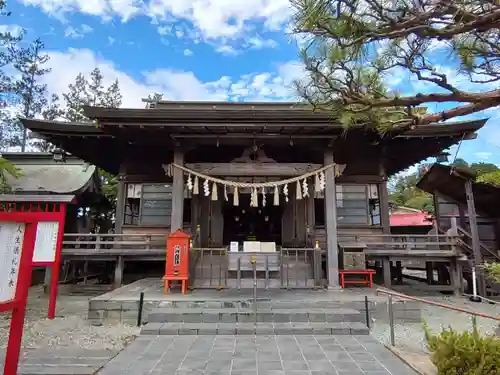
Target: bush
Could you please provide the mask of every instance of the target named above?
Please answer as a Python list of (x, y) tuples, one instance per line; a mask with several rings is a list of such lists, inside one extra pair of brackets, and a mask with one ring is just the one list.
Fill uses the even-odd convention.
[(496, 282), (500, 283), (500, 263), (494, 262), (492, 263), (485, 263), (484, 266), (488, 277), (495, 282)]
[(500, 375), (500, 338), (493, 336), (481, 336), (478, 332), (475, 319), (473, 319), (473, 332), (456, 332), (450, 328), (444, 330), (438, 335), (434, 334), (425, 326), (425, 335), (428, 347), (431, 353), (431, 361), (436, 367), (439, 375)]

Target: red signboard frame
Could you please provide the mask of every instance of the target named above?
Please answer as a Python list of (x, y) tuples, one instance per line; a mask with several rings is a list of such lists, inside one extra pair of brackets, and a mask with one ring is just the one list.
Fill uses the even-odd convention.
[(66, 203), (58, 202), (2, 202), (0, 212), (0, 221), (9, 222), (15, 222), (17, 218), (28, 218), (34, 222), (58, 222), (58, 232), (57, 236), (55, 257), (53, 262), (31, 262), (32, 267), (51, 267), (51, 280), (48, 311), (48, 319), (54, 319), (55, 317), (59, 277), (62, 259), (62, 243), (64, 230), (66, 211)]
[(0, 312), (12, 311), (9, 335), (4, 366), (4, 375), (16, 375), (18, 366), (20, 351), (22, 340), (27, 300), (32, 277), (32, 262), (34, 251), (36, 234), (38, 221), (37, 216), (31, 213), (17, 212), (0, 212), (0, 221), (14, 223), (25, 223), (24, 237), (19, 265), (19, 270), (14, 297), (11, 301), (0, 302)]

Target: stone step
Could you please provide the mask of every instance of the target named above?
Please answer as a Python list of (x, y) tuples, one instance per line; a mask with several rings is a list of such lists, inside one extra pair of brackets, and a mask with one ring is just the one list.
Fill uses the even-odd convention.
[(304, 335), (369, 335), (369, 328), (364, 323), (356, 322), (322, 323), (300, 322), (298, 323), (257, 323), (256, 325), (252, 323), (148, 323), (141, 329), (141, 335)]
[(257, 312), (251, 309), (198, 309), (194, 308), (188, 309), (172, 308), (160, 309), (154, 309), (148, 315), (146, 319), (150, 323), (184, 322), (187, 323), (225, 323), (233, 322), (250, 323), (255, 322), (255, 313), (258, 322), (274, 322), (279, 323), (308, 322), (365, 322), (366, 319), (365, 314), (357, 310), (345, 308), (333, 309), (329, 310), (325, 309), (285, 309), (257, 310)]

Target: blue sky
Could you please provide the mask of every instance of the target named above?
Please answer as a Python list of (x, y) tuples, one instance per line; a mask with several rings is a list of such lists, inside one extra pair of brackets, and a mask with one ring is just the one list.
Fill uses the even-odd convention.
[[(0, 28), (22, 27), (27, 31), (26, 39), (41, 37), (51, 58), (49, 64), (53, 71), (44, 78), (49, 90), (56, 93), (64, 92), (79, 72), (87, 73), (96, 67), (100, 68), (107, 82), (119, 79), (124, 98), (123, 107), (142, 107), (141, 98), (153, 92), (162, 92), (168, 100), (231, 100), (250, 101), (273, 100), (293, 100), (295, 96), (291, 84), (294, 79), (302, 77), (303, 73), (299, 60), (297, 43), (286, 30), (292, 12), (287, 0), (8, 0), (8, 7), (12, 14), (11, 18), (2, 17)], [(497, 108), (475, 116), (491, 118), (476, 140), (464, 142), (458, 156), (470, 161), (482, 161), (500, 164), (500, 129), (498, 124), (500, 112)], [(395, 71), (386, 78), (390, 87), (403, 93), (424, 92), (429, 89), (402, 72)], [(445, 52), (446, 46), (436, 44), (433, 49), (435, 65), (453, 74), (453, 62)], [(471, 89), (471, 83), (452, 74), (451, 79), (465, 89)], [(431, 111), (439, 110), (438, 106), (430, 106)], [(483, 85), (480, 90), (489, 89)]]

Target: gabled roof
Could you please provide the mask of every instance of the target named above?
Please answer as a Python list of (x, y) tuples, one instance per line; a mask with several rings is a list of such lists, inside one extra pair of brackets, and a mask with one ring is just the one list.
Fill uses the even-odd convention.
[(429, 193), (433, 194), (438, 193), (464, 205), (467, 204), (465, 189), (465, 181), (472, 180), (472, 188), (476, 209), (477, 211), (492, 217), (500, 217), (500, 188), (486, 183), (473, 182), (474, 177), (470, 170), (462, 168), (455, 168), (440, 164), (434, 164), (418, 182), (417, 187)]
[(52, 153), (3, 153), (2, 156), (17, 166), (23, 172), (18, 179), (6, 174), (7, 181), (12, 189), (12, 194), (46, 194), (77, 195), (92, 187), (95, 182), (94, 175), (96, 167), (74, 157), (68, 156), (64, 162), (54, 162)]

